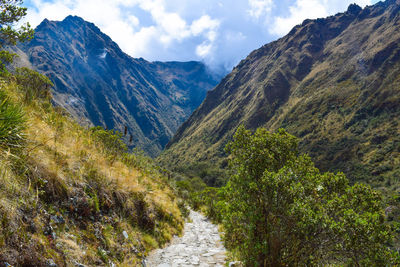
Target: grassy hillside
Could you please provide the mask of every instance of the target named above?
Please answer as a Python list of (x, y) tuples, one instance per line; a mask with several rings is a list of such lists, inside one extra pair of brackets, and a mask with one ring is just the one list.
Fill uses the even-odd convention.
[[(110, 132), (87, 130), (78, 125), (61, 109), (52, 107), (47, 93), (33, 94), (29, 87), (19, 85), (15, 77), (11, 76), (0, 80), (0, 228), (0, 265), (8, 263), (14, 266), (52, 266), (52, 262), (60, 266), (74, 266), (79, 263), (88, 266), (136, 266), (149, 251), (169, 241), (172, 236), (181, 232), (183, 224), (177, 200), (166, 179), (149, 159), (144, 156), (124, 153), (121, 144)], [(113, 145), (106, 142), (113, 139)], [(39, 93), (46, 89), (40, 88)]]
[[(203, 162), (209, 165), (208, 170), (222, 169), (226, 168), (226, 155), (223, 148), (240, 125), (253, 130), (259, 127), (264, 127), (272, 131), (283, 127), (292, 134), (301, 138), (300, 150), (310, 154), (317, 167), (324, 171), (344, 171), (351, 181), (362, 181), (367, 182), (378, 188), (400, 191), (398, 183), (400, 176), (400, 46), (400, 34), (398, 30), (400, 21), (400, 5), (398, 1), (388, 0), (363, 9), (352, 4), (347, 11), (324, 19), (308, 20), (292, 29), (289, 34), (254, 51), (245, 59), (213, 90), (209, 92), (204, 102), (180, 128), (160, 158), (160, 162), (177, 170)], [(221, 175), (207, 179), (212, 186)]]

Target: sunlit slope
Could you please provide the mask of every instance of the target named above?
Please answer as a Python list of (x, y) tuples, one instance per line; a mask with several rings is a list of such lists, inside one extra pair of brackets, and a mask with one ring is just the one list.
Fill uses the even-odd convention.
[(400, 177), (400, 37), (400, 7), (398, 1), (390, 0), (363, 9), (352, 4), (347, 11), (324, 19), (308, 20), (292, 29), (288, 35), (253, 52), (245, 59), (213, 90), (208, 93), (204, 102), (180, 128), (160, 158), (162, 163), (178, 170), (182, 166), (190, 166), (199, 161), (221, 168), (226, 166), (224, 146), (231, 138), (238, 126), (242, 124), (252, 129), (262, 126), (272, 130), (282, 127), (301, 138), (301, 150), (310, 154), (318, 167), (325, 171), (344, 171), (351, 180), (360, 180), (368, 182), (375, 186), (395, 189), (399, 189), (396, 183)]
[(0, 262), (6, 262), (14, 266), (48, 266), (52, 263), (62, 266), (74, 266), (79, 263), (88, 266), (109, 266), (113, 263), (119, 266), (135, 266), (140, 264), (149, 251), (169, 241), (173, 235), (181, 233), (182, 227), (182, 219), (177, 200), (165, 177), (158, 171), (152, 161), (141, 155), (126, 154), (101, 141), (94, 131), (84, 129), (76, 123), (61, 109), (53, 108), (48, 100), (39, 98), (29, 101), (25, 101), (25, 88), (16, 84), (11, 76), (10, 81), (2, 80), (0, 89), (8, 98), (8, 104), (16, 107), (21, 106), (25, 119), (21, 147), (8, 147), (2, 143), (0, 161)]

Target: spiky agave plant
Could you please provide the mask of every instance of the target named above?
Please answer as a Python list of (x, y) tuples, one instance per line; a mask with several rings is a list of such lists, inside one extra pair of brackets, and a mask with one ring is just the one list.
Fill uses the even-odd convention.
[(25, 127), (25, 119), (23, 111), (21, 107), (11, 103), (8, 97), (5, 92), (0, 89), (0, 148), (4, 150), (8, 150), (13, 151), (19, 150), (22, 146), (24, 140), (23, 131)]

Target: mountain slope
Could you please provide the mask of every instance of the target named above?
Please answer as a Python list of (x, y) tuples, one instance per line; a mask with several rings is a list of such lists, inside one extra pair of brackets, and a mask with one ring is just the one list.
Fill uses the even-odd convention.
[(180, 128), (167, 146), (167, 150), (160, 156), (160, 162), (171, 167), (192, 165), (196, 161), (207, 162), (222, 169), (226, 165), (224, 147), (231, 138), (238, 126), (242, 124), (252, 129), (262, 126), (272, 130), (282, 127), (301, 138), (301, 150), (310, 154), (318, 167), (325, 171), (343, 171), (353, 180), (364, 180), (376, 186), (394, 186), (397, 190), (399, 185), (393, 185), (400, 177), (400, 30), (400, 1), (390, 0), (362, 9), (356, 5), (350, 5), (347, 11), (324, 19), (308, 20), (297, 26), (287, 35), (254, 51), (244, 60), (213, 90), (208, 92), (206, 98), (202, 104)]
[(49, 77), (55, 85), (54, 92), (54, 101), (59, 105), (67, 109), (81, 124), (101, 125), (110, 129), (117, 129), (121, 131), (127, 126), (129, 134), (133, 136), (133, 146), (141, 148), (153, 156), (159, 153), (181, 124), (203, 100), (207, 91), (217, 84), (218, 78), (210, 74), (204, 65), (199, 62), (149, 62), (143, 59), (134, 59), (123, 52), (108, 36), (103, 33), (93, 24), (85, 21), (79, 17), (69, 16), (61, 22), (44, 20), (35, 31), (35, 37), (31, 42), (19, 46), (17, 53), (22, 55), (20, 64), (29, 64), (34, 68)]
[[(151, 160), (140, 155), (122, 153), (115, 150), (114, 144), (104, 142), (106, 135), (99, 136), (95, 131), (87, 130), (80, 126), (71, 118), (64, 115), (65, 110), (52, 106), (48, 98), (41, 94), (27, 98), (27, 94), (31, 89), (14, 77), (0, 78), (0, 130), (1, 134), (0, 151), (0, 266), (139, 266), (150, 251), (166, 243), (175, 235), (181, 233), (183, 226), (183, 219), (178, 206), (178, 200), (168, 182), (166, 177), (161, 174)], [(35, 87), (39, 92), (44, 88)]]

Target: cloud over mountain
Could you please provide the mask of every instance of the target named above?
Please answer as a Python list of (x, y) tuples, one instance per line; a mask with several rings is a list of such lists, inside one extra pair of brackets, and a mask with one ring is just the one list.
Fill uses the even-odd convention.
[(193, 0), (189, 1), (181, 0), (67, 0), (27, 0), (26, 3), (29, 8), (28, 20), (36, 27), (45, 17), (51, 20), (62, 20), (68, 15), (77, 15), (96, 24), (107, 34), (120, 45), (123, 50), (134, 57), (141, 57), (151, 60), (202, 60), (210, 66), (215, 68), (230, 69), (235, 65), (252, 50), (287, 33), (290, 28), (308, 18), (324, 17), (345, 10), (349, 4), (354, 2), (362, 6), (376, 2), (376, 0), (245, 0), (230, 1), (226, 0)]

